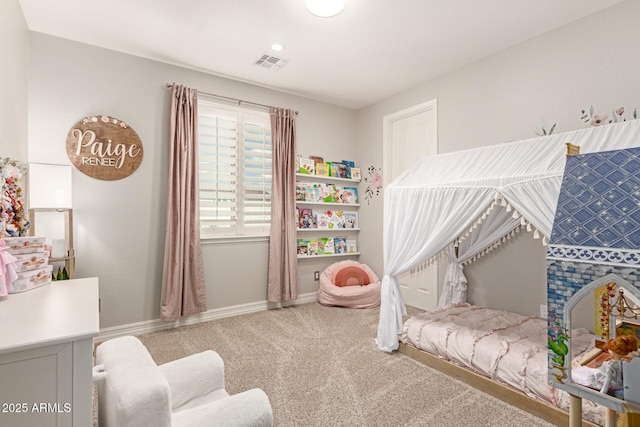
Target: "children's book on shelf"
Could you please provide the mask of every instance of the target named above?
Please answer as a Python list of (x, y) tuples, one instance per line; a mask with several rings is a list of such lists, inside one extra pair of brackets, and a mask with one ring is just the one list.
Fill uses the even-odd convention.
[(357, 187), (345, 187), (339, 190), (339, 202), (349, 204), (357, 204), (358, 200)]
[(334, 240), (334, 248), (335, 254), (343, 254), (347, 253), (346, 240), (348, 239), (345, 237), (335, 237)]
[(346, 253), (356, 253), (358, 252), (357, 245), (357, 241), (354, 239), (347, 239), (346, 242)]
[(335, 250), (334, 239), (329, 237), (323, 237), (318, 240), (322, 244), (323, 248), (324, 254), (334, 254)]
[(309, 159), (314, 161), (315, 165), (322, 164), (324, 163), (324, 161), (323, 157), (317, 156), (309, 156)]
[(358, 180), (362, 179), (361, 178), (361, 172), (360, 168), (354, 167), (353, 167), (350, 169), (351, 173), (351, 179)]
[(322, 163), (316, 163), (315, 168), (316, 166), (316, 175), (319, 176), (326, 176), (326, 177), (330, 176), (330, 169), (328, 164)]
[(329, 222), (330, 218), (329, 215), (327, 215), (326, 211), (322, 211), (315, 214), (316, 216), (316, 228), (321, 229), (328, 229), (329, 227)]
[(303, 229), (316, 228), (315, 217), (314, 217), (312, 209), (308, 208), (299, 208), (299, 219), (298, 228)]
[(306, 183), (298, 181), (296, 183), (296, 201), (305, 201), (307, 183)]
[(326, 253), (324, 247), (324, 242), (322, 238), (319, 238), (317, 241), (317, 252), (316, 250), (317, 255), (325, 255)]
[(352, 178), (352, 174), (351, 170), (354, 166), (355, 168), (355, 163), (352, 161), (346, 160), (342, 160), (342, 162), (346, 167), (346, 178), (350, 179)]
[(331, 175), (332, 176), (338, 178), (347, 178), (347, 166), (342, 163), (337, 163), (333, 162), (330, 167)]
[(346, 211), (343, 213), (345, 225), (345, 228), (350, 229), (355, 229), (359, 228), (358, 213), (356, 212), (350, 211)]
[(330, 229), (341, 229), (345, 228), (345, 221), (343, 211), (338, 210), (338, 211), (327, 210), (326, 213), (329, 218), (328, 227)]
[(314, 175), (315, 173), (315, 162), (312, 160), (308, 158), (300, 158), (299, 161), (299, 173), (301, 174), (310, 175)]
[(338, 192), (337, 187), (332, 184), (320, 184), (321, 195), (322, 201), (326, 203), (333, 203), (337, 202)]
[(317, 247), (318, 249), (317, 240), (308, 240), (307, 250), (307, 254), (310, 256), (315, 256), (317, 253)]
[(297, 254), (300, 255), (308, 255), (308, 240), (302, 239), (297, 239)]
[(318, 202), (322, 201), (322, 191), (319, 184), (315, 183), (309, 183), (305, 188), (305, 196), (304, 200), (310, 202)]

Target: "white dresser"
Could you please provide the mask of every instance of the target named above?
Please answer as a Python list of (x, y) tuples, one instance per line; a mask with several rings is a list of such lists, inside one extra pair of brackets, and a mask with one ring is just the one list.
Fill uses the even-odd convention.
[(19, 294), (11, 294), (8, 299), (0, 302), (0, 426), (65, 426), (86, 427), (92, 425), (92, 391), (93, 339), (99, 332), (98, 278), (84, 278), (57, 282)]

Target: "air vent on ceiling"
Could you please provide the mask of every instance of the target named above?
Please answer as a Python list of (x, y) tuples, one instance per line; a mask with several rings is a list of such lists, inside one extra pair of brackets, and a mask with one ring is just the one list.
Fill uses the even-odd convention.
[(277, 57), (272, 55), (264, 54), (259, 59), (255, 61), (255, 64), (273, 71), (277, 71), (285, 65), (287, 64), (287, 60), (283, 58)]

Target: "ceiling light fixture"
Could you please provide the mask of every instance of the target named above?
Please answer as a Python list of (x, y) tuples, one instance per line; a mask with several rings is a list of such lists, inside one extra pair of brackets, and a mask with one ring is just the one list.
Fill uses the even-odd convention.
[(346, 6), (346, 0), (305, 0), (305, 6), (309, 12), (319, 17), (323, 17), (324, 18), (336, 16), (344, 10)]
[(283, 50), (284, 48), (285, 47), (281, 44), (279, 43), (275, 43), (271, 45), (271, 49), (274, 51), (278, 52)]

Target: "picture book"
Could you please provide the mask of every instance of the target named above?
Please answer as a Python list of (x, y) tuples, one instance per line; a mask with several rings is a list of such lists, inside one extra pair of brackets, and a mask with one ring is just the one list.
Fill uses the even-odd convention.
[(323, 243), (322, 244), (324, 252), (324, 254), (333, 254), (335, 253), (335, 249), (334, 240), (335, 239), (327, 237), (323, 237), (318, 240)]
[(352, 167), (351, 169), (350, 167), (351, 175), (351, 179), (357, 180), (361, 180), (361, 170), (360, 168)]
[(296, 184), (296, 201), (305, 201), (307, 183), (297, 181)]
[(344, 216), (342, 211), (332, 211), (330, 210), (325, 212), (329, 216), (328, 229), (341, 229), (345, 228), (345, 221)]
[(318, 163), (314, 166), (316, 166), (316, 175), (319, 176), (330, 176), (330, 169), (328, 164), (322, 163)]
[(312, 209), (308, 208), (299, 208), (299, 219), (298, 228), (303, 229), (316, 228), (315, 220)]
[(322, 164), (324, 163), (324, 161), (323, 157), (315, 156), (309, 156), (309, 159), (314, 161), (315, 165)]
[(354, 204), (358, 203), (357, 188), (353, 187), (343, 187), (339, 192), (339, 203)]
[(332, 184), (320, 184), (321, 195), (322, 201), (326, 203), (333, 203), (337, 202), (338, 192), (336, 186)]
[(353, 239), (347, 239), (346, 242), (346, 253), (356, 253), (358, 252), (357, 245), (357, 241)]
[(317, 240), (310, 240), (308, 241), (307, 250), (307, 254), (311, 256), (315, 256), (317, 253)]
[(318, 202), (322, 201), (322, 192), (320, 188), (320, 184), (316, 184), (315, 183), (311, 184), (308, 184), (305, 188), (305, 196), (304, 200), (310, 202)]
[(334, 250), (336, 254), (343, 254), (347, 253), (346, 240), (348, 239), (345, 237), (335, 237), (334, 240)]
[(314, 175), (315, 173), (315, 163), (313, 160), (306, 158), (300, 158), (299, 161), (299, 173), (301, 174), (310, 175)]
[(316, 214), (316, 228), (321, 229), (328, 229), (329, 227), (329, 220), (330, 218), (325, 211)]
[(351, 169), (355, 166), (355, 163), (352, 161), (346, 160), (342, 160), (342, 165), (343, 163), (346, 167), (346, 178), (351, 179), (352, 177)]
[(308, 240), (302, 239), (297, 239), (297, 254), (300, 255), (308, 255)]
[(331, 175), (332, 177), (341, 178), (347, 178), (347, 166), (341, 163), (332, 163), (330, 167)]
[(344, 214), (345, 228), (350, 229), (358, 229), (359, 227), (358, 216), (357, 212), (347, 211), (345, 211)]
[(324, 242), (322, 238), (321, 238), (317, 240), (317, 255), (325, 255), (326, 253), (324, 247)]

